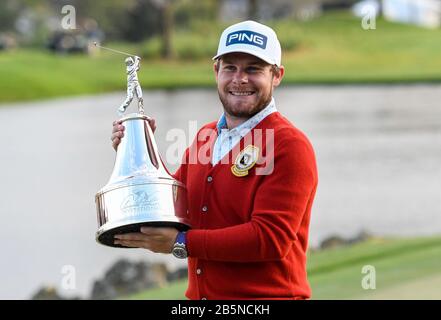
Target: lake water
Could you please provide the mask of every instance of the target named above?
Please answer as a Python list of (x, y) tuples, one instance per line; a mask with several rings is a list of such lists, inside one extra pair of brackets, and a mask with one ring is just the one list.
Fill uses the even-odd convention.
[[(110, 140), (111, 123), (116, 117), (116, 109), (124, 98), (124, 92), (103, 95), (4, 105), (0, 106), (0, 117), (2, 124), (2, 145), (0, 149), (0, 215), (2, 223), (1, 243), (3, 244), (0, 268), (0, 299), (27, 299), (42, 285), (54, 285), (65, 295), (88, 296), (92, 287), (92, 281), (102, 276), (105, 269), (121, 256), (135, 260), (163, 261), (174, 267), (184, 264), (166, 255), (155, 255), (139, 249), (131, 250), (109, 248), (96, 244), (94, 236), (97, 227), (94, 195), (107, 181), (113, 168), (114, 154)], [(326, 237), (333, 234), (351, 237), (364, 229), (375, 235), (402, 235), (409, 236), (441, 233), (441, 93), (441, 85), (416, 85), (412, 86), (328, 86), (281, 87), (274, 93), (278, 109), (309, 137), (316, 151), (319, 173), (319, 186), (312, 214), (310, 242), (315, 247)], [(193, 139), (196, 127), (217, 119), (222, 111), (215, 90), (145, 91), (147, 113), (156, 119), (158, 128), (155, 134), (161, 153), (165, 155), (174, 142), (166, 137), (178, 129), (186, 134), (187, 143)], [(76, 290), (62, 290), (63, 269), (66, 265), (75, 267)], [(167, 163), (171, 171), (176, 169), (177, 163)]]

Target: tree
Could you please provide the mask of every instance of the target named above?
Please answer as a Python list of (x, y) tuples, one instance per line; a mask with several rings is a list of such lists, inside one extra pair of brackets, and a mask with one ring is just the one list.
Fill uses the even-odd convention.
[(174, 25), (174, 16), (176, 0), (152, 0), (160, 9), (162, 19), (161, 28), (161, 41), (162, 43), (161, 54), (163, 58), (170, 59), (174, 57), (174, 52), (172, 42), (172, 37)]
[(249, 0), (248, 3), (248, 19), (253, 20), (257, 20), (258, 18), (258, 10), (259, 6), (258, 4), (258, 0)]
[(171, 0), (165, 2), (162, 8), (162, 15), (163, 19), (162, 30), (162, 57), (167, 59), (171, 59), (174, 55), (172, 43), (172, 36), (174, 24), (174, 11), (173, 4)]
[(15, 21), (19, 14), (19, 11), (20, 7), (17, 3), (17, 2), (10, 0), (6, 0), (4, 1), (0, 1), (0, 31), (10, 31), (14, 29), (14, 25)]

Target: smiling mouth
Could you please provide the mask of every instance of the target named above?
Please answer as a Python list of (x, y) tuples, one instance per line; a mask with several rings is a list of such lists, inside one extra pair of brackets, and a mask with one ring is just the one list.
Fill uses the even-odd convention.
[(229, 95), (230, 94), (234, 96), (249, 96), (255, 93), (254, 91), (229, 91)]

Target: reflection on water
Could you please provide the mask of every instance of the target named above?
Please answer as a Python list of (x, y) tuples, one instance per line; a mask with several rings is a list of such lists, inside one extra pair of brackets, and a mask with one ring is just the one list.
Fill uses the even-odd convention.
[[(165, 255), (148, 254), (144, 251), (107, 248), (95, 243), (94, 236), (97, 226), (95, 211), (94, 195), (107, 181), (113, 168), (114, 154), (109, 141), (112, 121), (116, 118), (116, 109), (125, 95), (121, 92), (116, 94), (4, 106), (0, 109), (3, 131), (3, 143), (0, 152), (0, 193), (2, 197), (0, 212), (3, 225), (1, 237), (3, 245), (0, 275), (0, 298), (26, 298), (42, 284), (61, 285), (63, 266), (70, 265), (75, 267), (76, 289), (61, 294), (87, 296), (91, 289), (92, 279), (96, 278), (119, 257), (168, 262), (172, 267), (178, 261)], [(319, 173), (319, 186), (312, 215), (310, 240), (313, 246), (334, 232), (344, 236), (352, 236), (363, 229), (378, 235), (417, 235), (441, 232), (441, 127), (441, 86), (342, 86), (338, 87), (311, 87), (279, 88), (275, 95), (278, 109), (308, 135), (316, 150)], [(158, 128), (155, 134), (161, 153), (166, 155), (167, 147), (176, 142), (171, 138), (170, 129), (184, 130), (188, 145), (194, 137), (194, 120), (198, 127), (219, 117), (221, 110), (215, 90), (186, 90), (169, 92), (160, 91), (146, 92), (147, 113), (156, 118)], [(176, 167), (175, 163), (167, 165), (172, 172)]]

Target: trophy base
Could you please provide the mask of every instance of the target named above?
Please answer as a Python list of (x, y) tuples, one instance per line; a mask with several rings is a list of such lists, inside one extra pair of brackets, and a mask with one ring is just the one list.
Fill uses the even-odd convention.
[(104, 245), (117, 248), (131, 248), (122, 245), (114, 244), (114, 236), (118, 234), (133, 233), (140, 232), (141, 227), (145, 226), (148, 227), (170, 227), (175, 228), (179, 231), (187, 231), (190, 227), (186, 225), (178, 222), (160, 222), (155, 221), (151, 222), (145, 222), (137, 223), (116, 227), (109, 230), (103, 231), (98, 231), (96, 237), (96, 241), (101, 244)]

